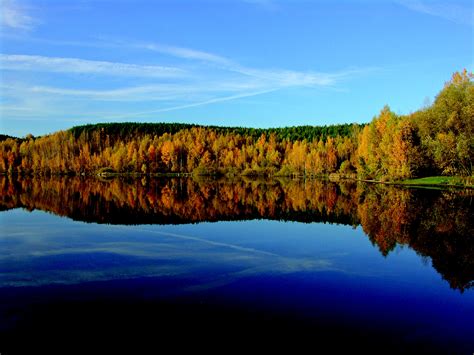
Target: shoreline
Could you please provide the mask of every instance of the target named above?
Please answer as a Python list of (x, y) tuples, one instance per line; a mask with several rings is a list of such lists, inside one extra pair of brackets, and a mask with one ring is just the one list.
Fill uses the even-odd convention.
[(403, 187), (418, 188), (468, 189), (474, 189), (474, 184), (463, 182), (471, 178), (468, 177), (450, 176), (436, 176), (416, 178), (397, 181), (385, 181), (370, 179), (360, 179), (351, 174), (352, 176), (343, 175), (336, 173), (321, 175), (311, 175), (307, 176), (301, 175), (275, 175), (253, 174), (234, 174), (230, 175), (224, 174), (204, 174), (182, 173), (163, 173), (159, 172), (155, 173), (129, 172), (117, 172), (73, 173), (33, 174), (27, 174), (9, 173), (1, 172), (0, 176), (44, 177), (61, 176), (93, 177), (106, 179), (119, 177), (136, 178), (141, 178), (145, 177), (152, 178), (189, 178), (193, 177), (210, 178), (226, 178), (230, 179), (235, 178), (262, 178), (269, 179), (282, 178), (310, 180), (315, 179), (328, 180), (332, 182), (339, 182), (344, 180), (376, 184), (391, 185)]

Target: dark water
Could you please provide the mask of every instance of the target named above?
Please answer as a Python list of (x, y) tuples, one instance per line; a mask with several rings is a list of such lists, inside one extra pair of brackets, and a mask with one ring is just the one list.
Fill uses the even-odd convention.
[(385, 186), (350, 183), (340, 184), (316, 181), (274, 180), (270, 181), (169, 179), (163, 180), (109, 180), (70, 178), (15, 179), (0, 177), (0, 348), (1, 354), (48, 351), (70, 352), (79, 349), (88, 354), (100, 344), (105, 349), (133, 349), (132, 353), (159, 350), (171, 345), (175, 349), (211, 349), (219, 352), (282, 349), (298, 352), (302, 349), (315, 353), (426, 353), (473, 354), (474, 347), (474, 192), (470, 191), (411, 190)]

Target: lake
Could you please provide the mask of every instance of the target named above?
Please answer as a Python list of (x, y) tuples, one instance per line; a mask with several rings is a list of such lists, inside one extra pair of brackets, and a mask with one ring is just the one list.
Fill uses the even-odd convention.
[[(314, 180), (276, 179), (272, 180), (189, 178), (174, 179), (124, 178), (107, 179), (71, 177), (18, 178), (2, 176), (0, 180), (0, 354), (20, 353), (27, 348), (70, 351), (100, 340), (102, 346), (156, 349), (171, 345), (175, 350), (204, 348), (221, 350), (276, 349), (300, 350), (309, 346), (310, 352), (427, 353), (473, 354), (474, 345), (474, 190), (410, 189), (352, 182), (336, 183)], [(59, 347), (59, 339), (68, 341), (65, 348)]]

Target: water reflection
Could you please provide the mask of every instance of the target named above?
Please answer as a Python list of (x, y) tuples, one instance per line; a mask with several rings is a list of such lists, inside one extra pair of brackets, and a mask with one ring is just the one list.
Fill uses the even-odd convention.
[(115, 224), (179, 224), (212, 221), (264, 219), (306, 222), (327, 222), (354, 226), (361, 225), (365, 233), (384, 256), (392, 252), (397, 245), (407, 245), (424, 258), (431, 259), (432, 265), (453, 288), (463, 291), (474, 285), (474, 247), (473, 190), (450, 191), (401, 189), (391, 186), (361, 184), (352, 182), (336, 183), (313, 180), (309, 181), (291, 180), (234, 180), (152, 179), (122, 179), (102, 180), (78, 177), (18, 178), (0, 177), (0, 211), (21, 207), (30, 210), (39, 209), (80, 221)]

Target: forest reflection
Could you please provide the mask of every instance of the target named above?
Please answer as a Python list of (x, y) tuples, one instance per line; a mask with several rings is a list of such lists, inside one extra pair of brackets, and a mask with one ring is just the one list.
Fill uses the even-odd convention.
[(257, 180), (163, 179), (131, 179), (119, 178), (107, 180), (73, 177), (27, 178), (0, 176), (0, 210), (23, 208), (30, 210), (38, 209), (85, 222), (117, 224), (174, 224), (232, 220), (266, 219), (288, 221), (334, 223), (355, 226), (361, 225), (370, 240), (385, 257), (398, 245), (410, 247), (422, 257), (431, 260), (433, 266), (452, 287), (464, 291), (474, 285), (474, 231), (473, 204), (474, 190), (457, 191), (412, 189), (403, 189), (392, 186), (367, 184), (352, 182), (335, 183), (317, 180)]

